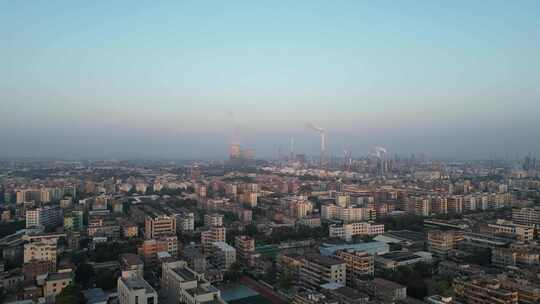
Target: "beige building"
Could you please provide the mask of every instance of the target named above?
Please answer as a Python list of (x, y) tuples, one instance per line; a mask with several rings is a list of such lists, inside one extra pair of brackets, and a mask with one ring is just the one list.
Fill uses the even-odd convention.
[(24, 246), (24, 263), (28, 263), (32, 261), (47, 261), (51, 262), (52, 268), (54, 272), (56, 270), (57, 260), (57, 245), (56, 240), (44, 240), (40, 241), (27, 243)]
[(533, 240), (534, 236), (534, 225), (526, 225), (513, 223), (512, 221), (508, 221), (499, 219), (494, 223), (489, 223), (488, 226), (493, 233), (498, 234), (505, 234), (515, 236), (518, 240), (523, 241), (529, 241)]
[(337, 283), (345, 286), (346, 280), (346, 264), (344, 261), (334, 258), (324, 256), (317, 254), (306, 254), (303, 258), (303, 262), (300, 271), (300, 284), (306, 288), (311, 289), (319, 290), (321, 285), (329, 283)]
[(347, 250), (339, 250), (335, 253), (335, 257), (345, 262), (346, 264), (346, 277), (348, 286), (354, 286), (357, 281), (367, 276), (372, 276), (374, 273), (374, 256), (368, 253), (363, 251)]
[(212, 244), (216, 242), (225, 242), (226, 238), (226, 228), (224, 227), (212, 227), (207, 230), (202, 232), (201, 233), (201, 243), (205, 252), (211, 252), (212, 248)]
[(176, 217), (161, 214), (159, 215), (148, 215), (145, 219), (145, 237), (148, 239), (153, 239), (158, 237), (176, 235)]
[(241, 236), (236, 236), (235, 239), (235, 246), (237, 253), (238, 259), (245, 262), (245, 261), (249, 261), (250, 257), (255, 251), (255, 241), (253, 238), (243, 235)]
[(453, 286), (457, 301), (466, 304), (491, 304), (495, 303), (500, 304), (518, 304), (518, 291), (513, 291), (504, 287), (499, 280), (485, 276), (481, 276), (479, 277), (459, 277), (454, 279)]
[(222, 227), (223, 225), (223, 217), (225, 217), (221, 214), (215, 213), (211, 213), (209, 214), (205, 214), (204, 217), (204, 222), (205, 226), (212, 227)]
[(464, 239), (463, 232), (456, 230), (429, 230), (427, 237), (428, 249), (433, 255), (441, 257), (446, 257), (448, 253), (451, 249), (454, 249), (456, 245)]

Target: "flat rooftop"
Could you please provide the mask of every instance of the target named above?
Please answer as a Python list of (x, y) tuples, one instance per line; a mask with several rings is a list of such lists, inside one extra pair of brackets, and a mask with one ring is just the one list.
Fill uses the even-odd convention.
[(130, 278), (122, 278), (122, 280), (127, 287), (132, 290), (137, 290), (144, 289), (147, 295), (148, 294), (156, 293), (156, 292), (146, 281), (140, 278), (134, 277)]

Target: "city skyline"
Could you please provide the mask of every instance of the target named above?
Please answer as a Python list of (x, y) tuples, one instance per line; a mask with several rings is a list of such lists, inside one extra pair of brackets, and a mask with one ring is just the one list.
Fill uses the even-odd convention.
[(0, 157), (65, 158), (195, 158), (225, 159), (236, 128), (242, 145), (256, 150), (257, 157), (275, 157), (280, 146), (284, 155), (288, 154), (289, 138), (294, 137), (296, 152), (319, 155), (320, 137), (305, 125), (310, 122), (326, 129), (328, 155), (343, 156), (343, 149), (350, 149), (355, 157), (366, 155), (375, 145), (387, 148), (390, 155), (424, 153), (436, 158), (479, 159), (540, 155), (540, 124), (537, 118), (540, 113), (540, 40), (540, 3), (535, 1), (474, 3), (459, 0), (451, 3), (370, 2), (346, 1), (338, 5), (317, 1), (297, 1), (287, 4), (241, 1), (222, 3), (75, 3), (60, 2), (8, 2), (0, 4), (0, 34), (4, 37), (0, 57), (0, 110), (3, 114), (0, 124)]

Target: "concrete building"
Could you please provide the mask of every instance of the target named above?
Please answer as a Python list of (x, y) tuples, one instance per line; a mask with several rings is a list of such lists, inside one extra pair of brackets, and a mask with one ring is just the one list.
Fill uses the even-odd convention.
[(466, 304), (491, 304), (495, 303), (502, 304), (518, 304), (518, 292), (504, 288), (499, 280), (486, 276), (482, 276), (480, 277), (459, 277), (454, 279), (453, 283), (453, 287), (457, 301)]
[(42, 241), (32, 242), (24, 244), (24, 263), (29, 263), (32, 261), (47, 261), (51, 263), (50, 267), (52, 271), (56, 271), (57, 261), (57, 245), (55, 240), (44, 240)]
[(346, 264), (346, 282), (348, 286), (355, 286), (356, 282), (361, 279), (370, 276), (374, 276), (374, 256), (366, 252), (361, 251), (347, 250), (340, 250), (335, 253), (335, 257), (340, 260), (344, 261)]
[(146, 239), (152, 239), (164, 236), (176, 235), (176, 217), (163, 214), (150, 214), (145, 219), (145, 235)]
[(205, 214), (204, 217), (204, 222), (205, 226), (212, 227), (222, 227), (223, 225), (223, 217), (225, 217), (221, 214), (215, 213), (211, 213), (209, 214)]
[(433, 255), (440, 257), (446, 257), (451, 249), (454, 249), (456, 245), (464, 239), (463, 232), (458, 230), (430, 230), (427, 235), (428, 249)]
[(135, 254), (129, 253), (124, 253), (119, 256), (119, 260), (120, 268), (121, 271), (128, 271), (132, 272), (142, 278), (144, 274), (144, 263), (140, 256)]
[(62, 210), (58, 207), (47, 206), (43, 207), (30, 210), (26, 210), (26, 228), (36, 227), (37, 226), (50, 227), (54, 227), (62, 223)]
[(205, 278), (203, 274), (198, 273), (189, 268), (185, 261), (176, 261), (172, 262), (164, 262), (162, 265), (161, 290), (163, 291), (163, 298), (166, 303), (202, 304), (206, 303), (211, 304), (226, 303), (221, 299), (221, 295), (219, 290), (211, 285)]
[(235, 236), (235, 247), (237, 252), (237, 256), (239, 260), (245, 262), (250, 260), (250, 256), (255, 252), (255, 241), (253, 238), (243, 235), (239, 236)]
[(176, 216), (177, 230), (177, 232), (190, 232), (194, 231), (195, 225), (195, 218), (194, 213), (190, 212), (186, 212), (188, 213), (183, 213)]
[(136, 276), (122, 276), (118, 278), (117, 284), (118, 302), (120, 304), (158, 304), (158, 295), (156, 291), (145, 280), (140, 277)]
[(512, 221), (508, 221), (499, 219), (494, 223), (489, 223), (488, 226), (492, 233), (499, 234), (511, 235), (516, 237), (520, 241), (529, 241), (533, 240), (534, 236), (534, 225), (526, 225), (513, 223)]
[(173, 257), (178, 257), (178, 240), (176, 236), (169, 236), (156, 239), (147, 240), (146, 239), (138, 249), (138, 254), (143, 257), (145, 263), (155, 265), (157, 262), (157, 256), (158, 252), (165, 252), (169, 253)]
[(532, 225), (536, 227), (536, 228), (540, 227), (540, 207), (536, 207), (534, 208), (518, 208), (512, 209), (512, 221), (515, 223), (525, 225)]
[(384, 224), (374, 224), (367, 222), (360, 222), (358, 223), (353, 223), (341, 225), (333, 225), (329, 226), (329, 236), (335, 238), (340, 238), (349, 241), (355, 236), (374, 236), (384, 234)]
[(397, 283), (387, 280), (379, 278), (376, 278), (372, 280), (360, 281), (359, 283), (359, 287), (364, 290), (372, 297), (385, 303), (393, 303), (397, 301), (407, 299), (407, 291), (406, 287)]
[(329, 283), (336, 283), (345, 286), (346, 280), (346, 263), (343, 261), (338, 259), (317, 254), (306, 254), (303, 258), (303, 263), (300, 270), (300, 285), (301, 285), (309, 289), (319, 290), (322, 285)]
[(225, 242), (226, 238), (226, 228), (224, 227), (212, 227), (207, 230), (201, 232), (201, 243), (205, 252), (211, 252), (212, 248), (212, 244), (216, 242)]
[(384, 254), (389, 252), (389, 246), (386, 242), (372, 241), (370, 242), (365, 242), (352, 244), (348, 243), (340, 243), (336, 244), (332, 243), (322, 243), (319, 248), (319, 252), (323, 255), (330, 256), (334, 255), (337, 251), (341, 250), (345, 250), (362, 251), (374, 255)]
[(73, 282), (73, 278), (74, 274), (71, 272), (63, 272), (59, 273), (49, 273), (45, 281), (44, 289), (43, 293), (47, 303), (55, 303), (55, 298), (62, 290)]
[(215, 242), (211, 245), (213, 245), (213, 253), (212, 255), (214, 263), (218, 269), (224, 270), (228, 270), (236, 261), (236, 252), (235, 248), (231, 246), (224, 242)]

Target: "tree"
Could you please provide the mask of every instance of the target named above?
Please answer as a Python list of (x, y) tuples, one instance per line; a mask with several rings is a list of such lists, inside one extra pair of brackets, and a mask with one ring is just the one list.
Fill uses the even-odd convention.
[(75, 284), (70, 284), (61, 291), (55, 298), (55, 303), (58, 304), (73, 304), (84, 303), (82, 294), (81, 293), (79, 286)]
[(94, 276), (95, 274), (93, 266), (87, 263), (81, 263), (77, 268), (75, 274), (75, 281), (83, 286), (88, 286), (91, 280)]
[(97, 274), (96, 281), (96, 286), (103, 289), (104, 290), (112, 290), (116, 288), (117, 286), (117, 279), (119, 275), (115, 270), (108, 269), (106, 270), (101, 271)]

